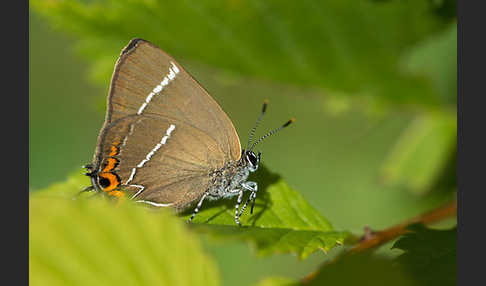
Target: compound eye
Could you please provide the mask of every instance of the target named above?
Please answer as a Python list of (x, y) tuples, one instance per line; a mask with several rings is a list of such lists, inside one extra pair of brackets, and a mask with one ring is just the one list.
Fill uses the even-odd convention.
[(248, 153), (247, 156), (247, 160), (254, 166), (258, 165), (257, 164), (257, 158), (254, 153)]

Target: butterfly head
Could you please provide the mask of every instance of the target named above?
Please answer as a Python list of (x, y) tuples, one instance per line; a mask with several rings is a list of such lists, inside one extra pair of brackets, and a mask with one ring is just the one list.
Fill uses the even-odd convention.
[(262, 152), (258, 152), (258, 154), (256, 154), (252, 151), (251, 150), (247, 151), (244, 151), (244, 158), (247, 167), (250, 172), (254, 172), (258, 169), (260, 161), (261, 153)]

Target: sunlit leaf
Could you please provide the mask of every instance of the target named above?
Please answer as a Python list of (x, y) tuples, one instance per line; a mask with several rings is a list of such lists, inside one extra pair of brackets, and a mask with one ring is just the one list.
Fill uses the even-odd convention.
[(115, 205), (102, 200), (71, 200), (65, 198), (66, 194), (60, 188), (70, 189), (78, 179), (70, 179), (67, 183), (54, 185), (51, 196), (50, 189), (31, 195), (29, 205), (29, 279), (31, 285), (202, 285), (219, 285), (219, 277), (218, 268), (211, 258), (203, 252), (200, 242), (194, 234), (187, 230), (182, 222), (166, 212), (153, 213), (126, 203)]
[(296, 285), (297, 283), (298, 282), (293, 279), (282, 277), (268, 277), (260, 281), (253, 285), (254, 286), (287, 286)]
[[(347, 232), (335, 231), (329, 222), (319, 213), (296, 191), (290, 188), (282, 179), (262, 167), (255, 179), (260, 182), (259, 190), (253, 214), (247, 210), (240, 218), (243, 227), (238, 227), (234, 219), (236, 198), (206, 204), (193, 220), (195, 224), (201, 223), (205, 225), (196, 227), (199, 230), (210, 233), (214, 236), (222, 238), (246, 240), (255, 246), (258, 254), (263, 255), (278, 253), (294, 253), (301, 259), (318, 250), (328, 251), (334, 247), (343, 244), (344, 239), (348, 236)], [(190, 216), (192, 211), (186, 212), (186, 219)]]
[[(280, 253), (292, 253), (302, 259), (319, 250), (326, 252), (335, 247), (343, 244), (348, 232), (335, 231), (329, 222), (310, 205), (306, 201), (298, 192), (292, 189), (277, 175), (269, 172), (265, 167), (261, 167), (257, 176), (250, 178), (259, 182), (259, 189), (253, 214), (250, 214), (251, 204), (240, 218), (243, 227), (237, 226), (234, 219), (235, 211), (236, 197), (229, 199), (222, 199), (212, 202), (206, 201), (203, 205), (201, 210), (194, 219), (191, 226), (200, 231), (221, 239), (234, 239), (246, 241), (255, 246), (258, 254), (265, 255)], [(102, 196), (94, 196), (86, 193), (74, 200), (75, 194), (81, 190), (83, 186), (89, 185), (89, 179), (81, 174), (72, 175), (66, 182), (54, 184), (48, 189), (39, 191), (36, 196), (74, 201), (81, 200), (96, 201)], [(181, 215), (185, 221), (191, 216), (193, 209), (191, 208)], [(143, 204), (138, 208), (145, 208)]]

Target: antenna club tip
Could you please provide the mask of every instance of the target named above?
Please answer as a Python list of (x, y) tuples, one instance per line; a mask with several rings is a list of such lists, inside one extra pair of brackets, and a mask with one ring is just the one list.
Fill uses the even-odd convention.
[(267, 104), (268, 104), (268, 100), (266, 99), (265, 98), (264, 103), (262, 108), (262, 112), (263, 114), (266, 110)]
[(293, 116), (290, 120), (285, 123), (282, 127), (286, 127), (295, 121), (295, 119)]

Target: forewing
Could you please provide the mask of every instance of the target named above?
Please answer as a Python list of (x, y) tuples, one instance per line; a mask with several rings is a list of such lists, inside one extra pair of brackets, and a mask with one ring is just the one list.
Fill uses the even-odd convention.
[(140, 39), (134, 39), (123, 50), (117, 62), (112, 79), (108, 100), (108, 109), (105, 122), (105, 126), (116, 120), (129, 115), (151, 115), (184, 123), (214, 139), (224, 156), (225, 161), (238, 160), (241, 154), (241, 147), (237, 133), (230, 119), (216, 102), (173, 58), (151, 43)]

